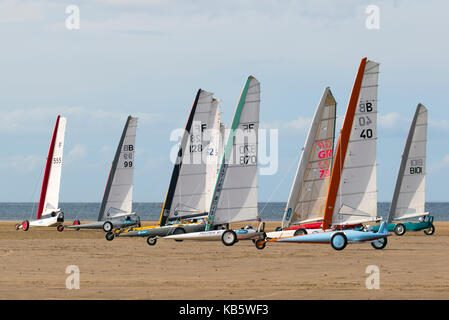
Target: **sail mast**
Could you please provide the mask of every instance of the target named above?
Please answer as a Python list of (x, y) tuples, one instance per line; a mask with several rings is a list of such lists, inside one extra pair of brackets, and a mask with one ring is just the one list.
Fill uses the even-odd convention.
[(352, 126), (359, 96), (366, 64), (368, 58), (364, 57), (361, 61), (350, 98), (344, 121), (343, 126), (340, 132), (339, 138), (333, 164), (328, 194), (327, 196), (324, 215), (324, 219), (322, 227), (323, 230), (328, 229), (332, 222), (332, 218), (342, 172)]
[(49, 177), (52, 163), (53, 159), (54, 147), (55, 147), (56, 137), (58, 130), (60, 118), (60, 115), (58, 115), (57, 118), (52, 137), (48, 154), (46, 164), (43, 181), (38, 209), (36, 218), (39, 219), (41, 218), (43, 212), (47, 190)]

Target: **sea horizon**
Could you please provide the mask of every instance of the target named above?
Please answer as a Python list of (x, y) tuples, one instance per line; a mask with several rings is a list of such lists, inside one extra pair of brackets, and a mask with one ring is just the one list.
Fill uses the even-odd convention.
[[(101, 202), (61, 202), (59, 206), (64, 213), (66, 222), (76, 219), (87, 221), (96, 221), (101, 204)], [(35, 219), (38, 203), (36, 202), (0, 202), (0, 221), (30, 220)], [(268, 202), (258, 201), (259, 215), (264, 221), (279, 221), (282, 219), (286, 202), (278, 201), (272, 201)], [(133, 202), (133, 211), (137, 213), (143, 221), (155, 221), (159, 220), (162, 202)], [(435, 217), (435, 221), (449, 221), (449, 202), (436, 202), (426, 202), (426, 209), (431, 215)], [(378, 215), (383, 218), (387, 218), (390, 202), (382, 202), (378, 201)]]

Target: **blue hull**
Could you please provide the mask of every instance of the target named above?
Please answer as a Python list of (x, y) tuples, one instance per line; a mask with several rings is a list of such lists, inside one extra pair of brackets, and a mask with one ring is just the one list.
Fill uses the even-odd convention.
[(382, 232), (347, 230), (328, 231), (317, 233), (307, 234), (273, 240), (276, 242), (284, 242), (307, 243), (330, 243), (333, 235), (337, 233), (341, 233), (345, 234), (348, 242), (361, 242), (372, 241), (389, 236), (388, 230), (385, 222), (383, 222), (381, 228)]

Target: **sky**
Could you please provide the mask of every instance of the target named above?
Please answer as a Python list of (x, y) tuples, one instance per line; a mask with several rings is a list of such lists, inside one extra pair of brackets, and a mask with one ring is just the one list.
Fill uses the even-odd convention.
[[(338, 124), (342, 121), (360, 60), (364, 57), (380, 63), (378, 106), (377, 182), (379, 201), (391, 201), (406, 136), (417, 104), (422, 102), (429, 110), (426, 194), (427, 201), (448, 201), (449, 161), (449, 114), (446, 95), (449, 81), (449, 65), (447, 60), (449, 25), (447, 15), (449, 4), (444, 1), (323, 1), (229, 0), (225, 1), (103, 0), (76, 1), (50, 0), (0, 0), (0, 202), (25, 202), (38, 201), (51, 134), (58, 114), (68, 117), (60, 195), (61, 202), (101, 202), (112, 159), (128, 114), (138, 117), (134, 186), (134, 202), (163, 202), (172, 170), (170, 152), (177, 142), (170, 140), (170, 132), (184, 126), (198, 88), (213, 92), (221, 102), (223, 123), (229, 126), (245, 80), (251, 74), (261, 82), (260, 127), (278, 130), (278, 162), (275, 174), (259, 176), (259, 201), (286, 201), (289, 193), (309, 125), (324, 88), (329, 86), (337, 102)], [(79, 29), (69, 29), (73, 11), (65, 11), (70, 4), (79, 8)], [(378, 28), (369, 28), (372, 14), (367, 8), (374, 5), (378, 10)]]

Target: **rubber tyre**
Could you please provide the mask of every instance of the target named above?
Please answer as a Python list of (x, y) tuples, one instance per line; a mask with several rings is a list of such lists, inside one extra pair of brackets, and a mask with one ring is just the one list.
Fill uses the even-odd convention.
[(399, 223), (398, 225), (397, 223), (394, 229), (394, 233), (398, 236), (401, 236), (405, 234), (406, 230), (405, 226), (403, 224)]
[(157, 241), (157, 238), (155, 237), (148, 237), (147, 240), (146, 239), (148, 245), (152, 246), (156, 245)]
[[(73, 224), (74, 225), (80, 225), (80, 219), (79, 221), (78, 219), (74, 221)], [(79, 231), (81, 229), (79, 228), (75, 228), (76, 231)]]
[(30, 221), (26, 220), (22, 222), (22, 227), (23, 231), (28, 231), (29, 227), (29, 222)]
[(111, 232), (107, 232), (105, 235), (106, 240), (108, 241), (112, 241), (114, 238), (114, 233), (110, 231)]
[(342, 232), (338, 232), (333, 235), (332, 236), (330, 241), (331, 245), (335, 250), (340, 251), (344, 249), (346, 247), (347, 243), (347, 239), (346, 235)]
[(15, 226), (15, 229), (18, 230), (20, 229), (20, 224), (17, 223)]
[(298, 228), (294, 233), (294, 236), (302, 235), (306, 235), (307, 233), (307, 231), (306, 230), (302, 228)]
[(264, 249), (266, 245), (266, 241), (263, 239), (257, 239), (255, 242), (255, 246), (258, 250), (262, 250)]
[(376, 240), (371, 242), (372, 247), (377, 250), (381, 250), (381, 249), (385, 248), (388, 242), (388, 241), (387, 237), (383, 237), (385, 238), (380, 238)]
[(424, 233), (427, 235), (433, 235), (435, 231), (435, 228), (433, 224), (431, 224), (430, 228), (426, 229), (424, 229)]
[(63, 225), (59, 225), (58, 224), (57, 229), (58, 232), (62, 232), (64, 230), (64, 226)]
[(113, 228), (113, 224), (109, 221), (106, 221), (103, 225), (103, 231), (106, 232), (111, 232)]
[[(184, 228), (180, 227), (179, 227), (175, 229), (172, 234), (175, 235), (183, 234), (186, 233)], [(174, 240), (178, 242), (182, 242), (184, 240)]]
[(237, 241), (237, 236), (235, 232), (234, 231), (229, 229), (224, 232), (223, 233), (221, 238), (222, 242), (225, 246), (230, 246), (234, 245)]

